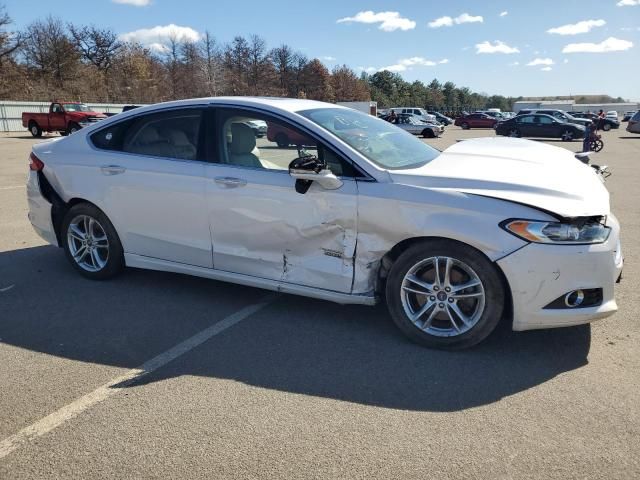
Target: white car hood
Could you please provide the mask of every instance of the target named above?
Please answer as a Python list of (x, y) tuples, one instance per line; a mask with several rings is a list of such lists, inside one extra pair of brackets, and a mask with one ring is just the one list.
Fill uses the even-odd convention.
[(441, 190), (450, 190), (502, 199), (532, 206), (566, 217), (595, 216), (608, 215), (610, 211), (609, 193), (594, 169), (575, 158), (574, 153), (562, 148), (534, 141), (509, 138), (479, 138), (459, 142), (445, 150), (435, 159), (424, 166), (416, 169), (390, 171), (393, 182)]

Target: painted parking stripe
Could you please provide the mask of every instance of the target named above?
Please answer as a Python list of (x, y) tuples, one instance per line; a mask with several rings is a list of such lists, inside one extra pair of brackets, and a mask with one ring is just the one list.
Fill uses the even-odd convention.
[(0, 190), (6, 190), (17, 189), (21, 189), (27, 187), (24, 185), (18, 185), (16, 186), (10, 186), (0, 187)]
[(277, 297), (269, 296), (259, 303), (245, 307), (160, 354), (144, 363), (140, 367), (133, 369), (103, 385), (14, 434), (8, 437), (0, 442), (0, 460), (30, 441), (51, 431), (95, 405), (120, 391), (136, 381), (162, 367), (231, 327), (237, 324), (270, 304)]

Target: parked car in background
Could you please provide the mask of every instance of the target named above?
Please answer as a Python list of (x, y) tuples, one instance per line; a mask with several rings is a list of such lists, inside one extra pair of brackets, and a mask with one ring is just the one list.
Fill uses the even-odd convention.
[(281, 126), (279, 123), (269, 122), (267, 129), (267, 138), (270, 142), (274, 142), (279, 146), (277, 147), (285, 148), (291, 145), (304, 145), (304, 142), (307, 140), (305, 136), (300, 135), (297, 131)]
[(261, 138), (267, 135), (268, 127), (266, 121), (256, 120), (249, 120), (244, 123), (251, 128), (256, 138)]
[(496, 130), (496, 134), (505, 136), (516, 137), (555, 138), (560, 138), (564, 141), (571, 141), (574, 139), (583, 139), (586, 127), (568, 122), (563, 122), (549, 115), (537, 114), (529, 114), (527, 115), (519, 115), (513, 118), (498, 123)]
[(429, 114), (435, 116), (436, 121), (446, 126), (450, 125), (454, 123), (453, 119), (439, 112), (433, 111), (428, 111)]
[(532, 113), (549, 115), (553, 117), (562, 122), (566, 122), (573, 123), (585, 126), (591, 123), (591, 121), (587, 119), (582, 119), (574, 117), (573, 115), (565, 111), (556, 109), (526, 109), (518, 111), (518, 115), (530, 114)]
[(492, 116), (485, 113), (474, 113), (459, 117), (455, 119), (454, 125), (459, 126), (464, 129), (477, 128), (495, 128), (498, 122), (498, 119)]
[(50, 105), (48, 113), (38, 113), (22, 112), (22, 125), (29, 130), (33, 137), (41, 137), (43, 132), (58, 132), (64, 136), (75, 132), (88, 125), (107, 118), (105, 114), (96, 112), (92, 110), (84, 104), (75, 102), (54, 102)]
[(422, 120), (434, 122), (436, 119), (435, 115), (429, 114), (425, 109), (417, 107), (397, 107), (389, 109), (397, 114), (411, 114), (416, 115), (422, 119)]
[(618, 120), (618, 112), (616, 111), (608, 111), (606, 114), (606, 118), (611, 118), (617, 120)]
[(140, 106), (136, 105), (125, 105), (122, 110), (122, 112), (126, 112), (137, 108), (140, 108)]
[(627, 113), (626, 111), (622, 119), (623, 122), (629, 121), (633, 116), (636, 112), (634, 111), (628, 111)]
[(392, 123), (398, 127), (414, 135), (420, 135), (426, 138), (434, 138), (439, 136), (444, 130), (443, 126), (423, 121), (418, 116), (411, 114), (400, 114)]
[[(617, 309), (613, 286), (623, 267), (619, 223), (611, 211), (609, 194), (599, 174), (566, 149), (520, 139), (484, 138), (461, 141), (441, 152), (384, 121), (352, 109), (312, 100), (231, 97), (194, 99), (149, 106), (109, 118), (61, 141), (36, 143), (30, 153), (26, 191), (30, 221), (40, 237), (62, 249), (73, 270), (91, 281), (116, 277), (126, 266), (186, 274), (347, 304), (372, 305), (383, 299), (396, 326), (413, 341), (429, 347), (460, 349), (482, 342), (504, 318), (515, 331), (582, 324), (613, 315)], [(304, 148), (259, 147), (247, 121), (260, 120), (299, 137)], [(106, 296), (114, 290), (96, 285), (91, 287)], [(55, 255), (48, 248), (42, 255)]]
[(618, 120), (613, 118), (607, 117), (600, 119), (597, 114), (592, 113), (588, 113), (572, 112), (572, 115), (574, 118), (590, 120), (598, 124), (602, 123), (602, 130), (607, 131), (619, 128), (620, 124)]
[(629, 119), (628, 124), (626, 128), (626, 131), (632, 133), (640, 133), (640, 111), (638, 111)]

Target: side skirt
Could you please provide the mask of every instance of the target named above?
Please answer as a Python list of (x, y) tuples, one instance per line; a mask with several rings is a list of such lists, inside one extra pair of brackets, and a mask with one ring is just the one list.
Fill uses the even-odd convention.
[(201, 267), (177, 263), (139, 255), (125, 253), (125, 262), (128, 267), (179, 273), (248, 286), (279, 292), (330, 301), (341, 304), (375, 305), (377, 301), (373, 295), (353, 295), (270, 280), (257, 277)]

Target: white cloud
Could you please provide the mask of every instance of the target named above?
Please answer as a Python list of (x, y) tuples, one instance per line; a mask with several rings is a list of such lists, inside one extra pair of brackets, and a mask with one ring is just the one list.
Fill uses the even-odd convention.
[(161, 43), (157, 43), (156, 42), (146, 45), (147, 49), (148, 47), (151, 51), (162, 54), (166, 53), (170, 50), (168, 46)]
[(331, 56), (323, 56), (322, 59), (328, 62), (335, 62), (337, 59), (335, 57)]
[(565, 58), (563, 61), (564, 65), (565, 64), (569, 63), (569, 60)]
[(453, 25), (453, 20), (451, 17), (447, 16), (443, 16), (436, 19), (428, 23), (429, 28), (438, 28), (446, 26), (448, 27)]
[(363, 71), (367, 73), (374, 73), (378, 71), (378, 69), (374, 67), (371, 66), (367, 67), (360, 66), (356, 68), (360, 71)]
[(483, 17), (481, 16), (473, 16), (467, 13), (463, 13), (457, 17), (453, 20), (456, 24), (471, 23), (483, 23)]
[(426, 59), (422, 57), (413, 57), (399, 60), (397, 64), (391, 65), (383, 67), (378, 70), (387, 70), (393, 72), (398, 72), (405, 71), (411, 67), (416, 66), (434, 66), (440, 63), (448, 63), (448, 59), (444, 59), (437, 62)]
[(516, 61), (511, 63), (510, 62), (509, 66), (519, 66), (520, 64), (520, 62)]
[(162, 26), (157, 26), (146, 29), (141, 29), (119, 35), (120, 40), (139, 43), (155, 51), (162, 52), (171, 38), (180, 42), (189, 41), (194, 42), (200, 40), (201, 34), (195, 30), (189, 27), (180, 26), (173, 24)]
[(438, 60), (438, 64), (445, 64), (449, 63), (449, 59), (445, 59), (447, 58), (443, 59), (439, 61)]
[(600, 43), (574, 43), (566, 45), (563, 49), (561, 53), (602, 53), (627, 50), (633, 47), (633, 42), (612, 37), (610, 37)]
[(140, 7), (147, 6), (151, 4), (151, 0), (112, 0), (114, 3), (130, 5)]
[(552, 67), (548, 66), (541, 68), (541, 71), (551, 71), (552, 69)]
[(574, 35), (583, 33), (587, 33), (595, 27), (600, 27), (605, 25), (606, 21), (602, 19), (596, 20), (587, 20), (578, 22), (574, 24), (569, 24), (558, 27), (552, 28), (547, 30), (547, 33), (553, 34), (564, 35)]
[(337, 20), (337, 23), (349, 23), (353, 22), (360, 23), (371, 24), (380, 23), (378, 29), (389, 32), (394, 31), (399, 29), (404, 31), (414, 29), (416, 25), (416, 22), (400, 16), (399, 12), (394, 12), (390, 11), (384, 12), (362, 11), (351, 17), (345, 17)]
[(508, 11), (503, 11), (498, 15), (501, 17), (507, 16), (508, 15)]
[(620, 0), (616, 5), (620, 7), (627, 6), (636, 6), (640, 5), (640, 0)]
[(452, 24), (477, 23), (483, 23), (483, 16), (473, 16), (467, 13), (463, 13), (457, 17), (453, 18), (449, 16), (443, 16), (436, 19), (428, 23), (428, 27), (432, 28), (449, 27), (454, 25)]
[(525, 65), (530, 66), (538, 66), (540, 65), (549, 66), (554, 64), (554, 61), (550, 58), (536, 58)]
[(519, 49), (516, 47), (512, 47), (503, 42), (496, 40), (494, 45), (488, 41), (483, 42), (475, 45), (477, 55), (478, 54), (490, 54), (497, 53), (508, 54), (519, 53)]

